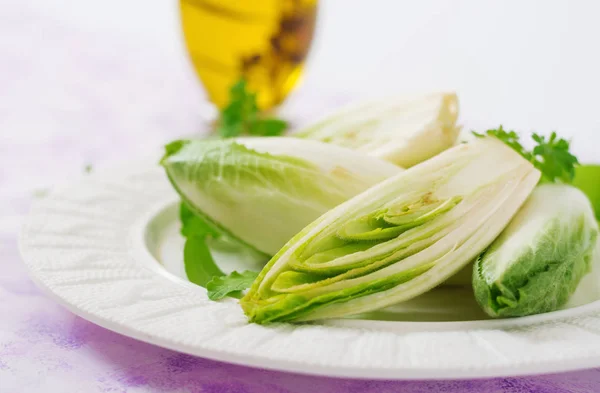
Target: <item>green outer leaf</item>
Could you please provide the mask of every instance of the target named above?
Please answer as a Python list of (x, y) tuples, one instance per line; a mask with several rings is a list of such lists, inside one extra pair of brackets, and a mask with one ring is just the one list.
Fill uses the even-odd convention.
[[(496, 317), (505, 317), (522, 316), (553, 311), (565, 304), (581, 279), (589, 271), (592, 254), (592, 249), (569, 255), (561, 254), (557, 258), (564, 257), (563, 261), (549, 260), (540, 260), (533, 250), (529, 250), (518, 259), (505, 274), (502, 281), (487, 285), (481, 280), (474, 280), (474, 291), (478, 300), (486, 299), (482, 306), (488, 315)], [(540, 234), (540, 240), (535, 246), (541, 249), (548, 249), (554, 246), (546, 242), (555, 240), (551, 235), (549, 239), (546, 234)], [(481, 271), (481, 264), (485, 255), (476, 262), (477, 273)], [(554, 228), (548, 230), (552, 232), (560, 231), (559, 224), (554, 224)]]
[(175, 140), (165, 145), (165, 155), (161, 158), (160, 163), (162, 165), (168, 157), (177, 153), (186, 145), (191, 141), (188, 140)]
[(598, 233), (589, 205), (581, 192), (568, 185), (546, 184), (538, 187), (501, 235), (492, 244), (475, 262), (473, 273), (473, 286), (476, 299), (488, 315), (495, 317), (509, 317), (536, 314), (556, 310), (566, 303), (577, 287), (582, 277), (589, 271)]
[(184, 247), (184, 263), (186, 275), (191, 282), (203, 287), (207, 287), (207, 284), (216, 276), (222, 276), (224, 273), (218, 268), (213, 259), (210, 251), (206, 243), (206, 238), (204, 237), (192, 235), (186, 239)]
[(239, 273), (234, 271), (228, 275), (214, 276), (206, 286), (209, 299), (214, 300), (220, 300), (226, 296), (241, 297), (241, 291), (250, 287), (258, 275), (258, 272), (246, 271)]
[(573, 185), (583, 191), (590, 200), (595, 211), (596, 218), (600, 223), (600, 165), (596, 164), (594, 165), (584, 165), (580, 166), (575, 169), (575, 177), (573, 183)]

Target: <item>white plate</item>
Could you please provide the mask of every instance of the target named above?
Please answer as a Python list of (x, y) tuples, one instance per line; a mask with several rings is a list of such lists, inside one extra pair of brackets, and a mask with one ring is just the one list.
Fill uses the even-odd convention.
[[(34, 281), (54, 298), (73, 312), (104, 327), (137, 339), (190, 354), (250, 366), (332, 376), (392, 379), (425, 379), (490, 377), (555, 372), (600, 366), (600, 302), (541, 315), (506, 320), (484, 320), (467, 289), (443, 289), (400, 306), (369, 314), (362, 319), (338, 319), (316, 324), (295, 325), (285, 324), (266, 326), (248, 324), (236, 301), (230, 298), (216, 303), (207, 299), (205, 290), (182, 279), (181, 248), (176, 216), (177, 198), (161, 169), (150, 163), (136, 163), (108, 172), (88, 176), (75, 185), (55, 191), (33, 208), (21, 236), (22, 255)], [(234, 268), (235, 262), (226, 268)]]

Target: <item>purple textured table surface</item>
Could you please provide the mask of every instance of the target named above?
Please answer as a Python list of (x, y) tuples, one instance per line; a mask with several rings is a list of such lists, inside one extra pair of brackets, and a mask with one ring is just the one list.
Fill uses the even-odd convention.
[[(183, 58), (181, 46), (164, 44), (179, 40), (178, 33), (167, 26), (172, 15), (134, 14), (133, 9), (146, 3), (139, 1), (126, 2), (104, 1), (85, 9), (79, 2), (55, 1), (51, 2), (10, 0), (3, 4), (0, 21), (0, 393), (36, 392), (203, 392), (207, 393), (248, 392), (264, 393), (277, 392), (374, 392), (476, 392), (491, 393), (510, 392), (587, 393), (600, 391), (600, 369), (546, 376), (469, 381), (404, 382), (384, 381), (364, 381), (306, 376), (247, 368), (193, 357), (139, 342), (101, 328), (73, 315), (42, 295), (29, 279), (20, 261), (17, 246), (17, 233), (37, 190), (68, 181), (79, 175), (88, 164), (98, 167), (149, 152), (170, 139), (199, 130), (204, 124), (206, 109), (195, 80)], [(318, 82), (309, 83), (292, 100), (290, 112), (299, 120), (327, 105), (338, 105), (342, 99), (313, 93)], [(105, 7), (117, 9), (124, 3), (128, 3), (123, 15)], [(140, 15), (134, 24), (126, 23), (133, 15)], [(53, 10), (49, 3), (64, 5)]]

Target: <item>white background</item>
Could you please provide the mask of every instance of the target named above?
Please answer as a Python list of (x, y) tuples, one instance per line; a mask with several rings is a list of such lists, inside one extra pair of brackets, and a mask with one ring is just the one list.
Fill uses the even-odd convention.
[[(292, 101), (300, 106), (314, 100), (299, 101), (301, 93), (320, 97), (336, 95), (348, 100), (370, 95), (452, 89), (458, 92), (462, 105), (462, 120), (467, 126), (480, 128), (502, 124), (510, 128), (546, 132), (556, 129), (563, 135), (574, 136), (575, 149), (587, 160), (600, 159), (595, 143), (600, 140), (600, 117), (598, 113), (600, 82), (600, 57), (598, 49), (600, 3), (593, 1), (462, 1), (322, 0), (316, 41), (312, 51), (304, 85)], [(80, 51), (93, 52), (95, 42), (101, 50), (114, 41), (115, 52), (99, 54), (95, 58), (100, 63), (116, 62), (138, 57), (138, 75), (156, 76), (157, 64), (141, 65), (142, 56), (154, 57), (163, 65), (166, 74), (165, 83), (185, 76), (187, 83), (165, 88), (167, 94), (193, 97), (198, 112), (206, 109), (200, 102), (199, 86), (193, 78), (185, 57), (179, 29), (177, 3), (170, 0), (37, 1), (18, 7), (31, 9), (21, 15), (26, 20), (30, 13), (50, 18), (59, 26), (69, 26), (71, 30), (89, 33), (94, 39), (82, 38), (80, 49), (72, 41), (68, 54), (61, 50), (45, 51), (44, 61), (52, 63), (78, 62), (77, 58), (64, 59), (65, 55)], [(0, 92), (4, 109), (26, 112), (35, 111), (48, 113), (57, 100), (64, 102), (83, 99), (56, 90), (74, 74), (59, 66), (53, 74), (42, 72), (35, 65), (25, 69), (14, 69), (3, 73), (6, 79), (18, 71), (20, 78), (34, 80), (28, 86), (5, 86)], [(34, 37), (13, 50), (31, 51), (31, 55), (24, 55), (22, 61), (43, 61), (35, 58), (40, 44), (57, 45), (40, 30)], [(20, 37), (3, 33), (2, 44), (17, 46)], [(91, 91), (102, 89), (88, 76), (84, 82)], [(121, 53), (118, 46), (129, 42), (136, 52)], [(21, 22), (18, 15), (7, 13), (9, 25)], [(31, 36), (39, 27), (33, 22), (25, 33)], [(37, 103), (31, 96), (41, 94), (46, 100)], [(22, 26), (13, 34), (24, 35)], [(20, 118), (18, 127), (28, 127)], [(180, 116), (191, 116), (184, 109)], [(109, 116), (124, 116), (114, 111)]]

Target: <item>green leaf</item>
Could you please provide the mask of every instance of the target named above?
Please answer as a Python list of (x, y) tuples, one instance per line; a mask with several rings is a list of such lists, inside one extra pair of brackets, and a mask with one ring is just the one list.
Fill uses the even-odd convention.
[(595, 217), (600, 223), (600, 165), (583, 165), (575, 168), (575, 176), (573, 181), (573, 185), (583, 191), (590, 200), (595, 211)]
[(239, 274), (236, 270), (231, 273), (232, 274), (215, 277), (207, 284), (208, 296), (210, 300), (220, 300), (226, 296), (230, 296), (238, 298), (241, 297), (241, 291), (250, 287), (258, 275), (258, 272), (249, 271), (245, 271)]
[(243, 126), (241, 122), (238, 123), (234, 122), (229, 123), (221, 122), (218, 128), (218, 133), (224, 138), (229, 138), (238, 136), (243, 133)]
[(186, 239), (184, 246), (184, 267), (189, 281), (206, 288), (207, 284), (213, 277), (223, 275), (223, 273), (215, 263), (207, 243), (207, 238), (217, 238), (221, 235), (217, 230), (201, 217), (195, 214), (183, 201), (180, 205), (180, 219), (182, 224), (181, 233)]
[[(226, 234), (218, 230), (207, 220), (200, 216), (195, 214), (183, 201), (180, 205), (180, 218), (182, 225), (181, 234), (187, 238), (184, 245), (184, 263), (185, 271), (189, 281), (203, 287), (207, 288), (210, 281), (218, 277), (224, 276), (224, 274), (216, 264), (213, 257), (213, 252), (215, 247), (223, 253), (223, 248), (229, 250), (233, 247), (236, 251), (236, 257), (244, 259), (244, 253), (251, 251), (241, 244), (227, 237)], [(241, 293), (237, 292), (232, 294), (241, 297)], [(215, 252), (218, 256), (219, 251)], [(210, 248), (208, 244), (210, 240)]]
[(165, 154), (162, 158), (160, 162), (162, 164), (164, 160), (180, 151), (185, 145), (189, 143), (189, 141), (185, 140), (175, 140), (165, 145)]
[(234, 137), (246, 134), (257, 136), (275, 136), (280, 135), (284, 132), (288, 125), (285, 121), (278, 119), (261, 119), (259, 110), (256, 98), (256, 94), (248, 91), (246, 81), (242, 78), (230, 88), (230, 103), (221, 110), (218, 132), (222, 137), (227, 138)]
[(183, 202), (180, 205), (180, 219), (182, 224), (181, 233), (184, 237), (194, 236), (199, 237), (209, 236), (216, 238), (222, 234), (212, 225), (208, 221), (197, 215)]
[(575, 175), (575, 165), (579, 164), (577, 158), (569, 152), (569, 142), (563, 139), (557, 139), (557, 133), (553, 131), (548, 139), (535, 133), (531, 136), (538, 144), (533, 150), (534, 164), (543, 174), (547, 181), (554, 182), (558, 179), (566, 184), (572, 182)]
[(220, 276), (224, 274), (215, 263), (206, 242), (206, 236), (191, 235), (186, 240), (184, 247), (184, 261), (185, 271), (189, 281), (205, 288), (209, 282), (216, 276)]
[(259, 119), (250, 125), (249, 131), (248, 129), (249, 134), (259, 136), (278, 136), (282, 134), (286, 129), (289, 124), (285, 121), (280, 119), (271, 118), (267, 119)]

